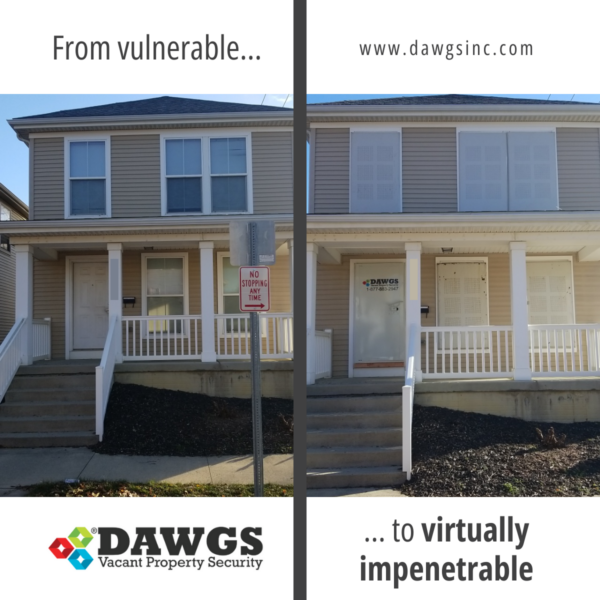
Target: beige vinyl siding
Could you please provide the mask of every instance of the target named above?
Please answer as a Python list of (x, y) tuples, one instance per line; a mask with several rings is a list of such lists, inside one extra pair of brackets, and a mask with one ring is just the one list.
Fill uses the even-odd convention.
[(253, 132), (252, 137), (252, 153), (253, 201), (255, 214), (272, 214), (293, 213), (293, 132)]
[(14, 252), (10, 252), (0, 249), (0, 345), (15, 322), (15, 257)]
[(315, 151), (314, 196), (314, 212), (318, 214), (349, 213), (350, 175), (350, 129), (322, 129), (315, 129), (315, 139), (311, 151)]
[(111, 171), (112, 183), (111, 190), (112, 218), (160, 217), (161, 213), (160, 160), (160, 137), (157, 133), (152, 135), (127, 135), (111, 136)]
[(53, 220), (64, 219), (64, 204), (65, 200), (64, 179), (64, 137), (38, 138), (31, 141), (33, 156), (33, 180), (32, 201), (33, 207), (32, 212), (35, 220)]
[(597, 301), (600, 296), (600, 262), (579, 262), (574, 258), (573, 265), (574, 293), (575, 313), (575, 322), (582, 324), (600, 323), (600, 302)]
[(317, 264), (316, 330), (333, 329), (332, 373), (332, 377), (348, 377), (349, 321), (350, 258), (357, 258), (344, 256), (340, 265), (330, 264)]
[(435, 128), (402, 128), (402, 212), (409, 213), (457, 212), (457, 179), (456, 128)]
[(600, 143), (599, 130), (595, 128), (557, 128), (556, 134), (557, 142), (557, 149), (559, 200), (560, 210), (600, 210)]

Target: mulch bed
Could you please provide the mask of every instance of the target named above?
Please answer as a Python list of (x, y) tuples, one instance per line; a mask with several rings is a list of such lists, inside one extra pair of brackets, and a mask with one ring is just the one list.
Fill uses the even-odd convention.
[[(410, 496), (579, 496), (600, 495), (600, 423), (587, 422), (570, 424), (534, 423), (515, 419), (457, 411), (440, 408), (415, 406), (413, 424), (413, 475), (410, 482), (402, 486), (402, 492)], [(565, 447), (548, 449), (541, 446), (537, 440), (535, 428), (539, 428), (545, 434), (551, 425), (555, 429), (557, 437), (566, 434)]]
[[(253, 454), (251, 401), (247, 399), (215, 398), (197, 394), (151, 388), (137, 385), (115, 383), (112, 389), (106, 415), (104, 439), (92, 449), (97, 452), (107, 454), (191, 456), (216, 456)], [(262, 398), (262, 411), (265, 454), (291, 453), (293, 441), (293, 400)]]

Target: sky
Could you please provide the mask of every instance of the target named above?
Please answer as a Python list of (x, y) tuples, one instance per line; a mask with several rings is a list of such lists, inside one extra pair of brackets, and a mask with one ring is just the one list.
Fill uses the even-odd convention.
[[(8, 124), (7, 120), (19, 117), (58, 111), (154, 97), (158, 95), (54, 95), (0, 95), (0, 182), (28, 205), (29, 187), (29, 179), (28, 175), (29, 161), (28, 148), (24, 143), (18, 140), (14, 131)], [(293, 94), (257, 94), (241, 95), (223, 94), (221, 95), (188, 95), (184, 97), (212, 100), (278, 106), (293, 108)]]

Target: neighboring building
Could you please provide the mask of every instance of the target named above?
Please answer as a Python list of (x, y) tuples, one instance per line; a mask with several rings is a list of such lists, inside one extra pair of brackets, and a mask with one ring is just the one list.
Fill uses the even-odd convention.
[[(14, 323), (15, 311), (15, 261), (14, 254), (11, 250), (10, 240), (7, 235), (0, 234), (0, 344), (4, 339)], [(28, 207), (6, 187), (0, 183), (0, 221), (19, 220), (28, 220)]]
[[(308, 232), (308, 384), (322, 377), (345, 378), (405, 377), (407, 364), (413, 364), (415, 381), (462, 379), (462, 384), (417, 384), (417, 402), (544, 420), (600, 420), (597, 382), (582, 384), (582, 377), (600, 375), (600, 106), (593, 104), (472, 96), (448, 95), (339, 102), (308, 106), (310, 165)], [(400, 392), (403, 380), (370, 380), (369, 389)], [(542, 385), (570, 393), (530, 396), (526, 392)], [(563, 377), (560, 383), (531, 383), (532, 378)], [(316, 385), (308, 394), (319, 395), (325, 387)], [(508, 389), (525, 391), (519, 398), (510, 396)], [(479, 380), (506, 379), (492, 386)], [(586, 386), (588, 398), (576, 394)], [(356, 379), (354, 394), (361, 389)]]
[[(241, 220), (274, 220), (276, 225), (277, 261), (271, 268), (272, 311), (262, 317), (263, 358), (273, 359), (263, 376), (266, 395), (291, 396), (292, 359), (291, 268), (293, 184), (292, 171), (292, 110), (282, 108), (171, 97), (163, 97), (12, 119), (9, 123), (30, 151), (30, 221), (0, 227), (1, 233), (9, 235), (17, 258), (17, 315), (26, 329), (22, 363), (28, 365), (43, 355), (56, 360), (103, 359), (105, 396), (110, 386), (113, 360), (116, 380), (224, 395), (244, 396), (249, 388), (248, 314), (239, 314), (237, 269), (229, 261), (229, 223)], [(100, 433), (105, 402), (97, 396), (96, 433)]]

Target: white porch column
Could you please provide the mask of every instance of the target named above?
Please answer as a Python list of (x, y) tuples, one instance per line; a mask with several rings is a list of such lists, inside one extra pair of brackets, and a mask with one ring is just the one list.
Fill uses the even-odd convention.
[(214, 268), (213, 266), (214, 242), (199, 242), (200, 256), (201, 305), (202, 339), (202, 362), (216, 362), (215, 333), (214, 285)]
[(33, 362), (33, 248), (28, 245), (14, 245), (16, 261), (15, 304), (15, 316), (16, 320), (25, 319), (24, 344), (22, 351), (22, 365), (31, 365)]
[(294, 299), (294, 271), (293, 267), (294, 263), (293, 256), (293, 240), (288, 240), (287, 244), (289, 252), (289, 267), (290, 289), (290, 299), (291, 311), (293, 315)]
[(421, 359), (421, 338), (420, 334), (421, 322), (421, 242), (405, 243), (406, 261), (405, 294), (406, 330), (406, 349), (405, 354), (407, 367), (408, 365), (408, 347), (411, 329), (415, 326), (417, 334), (415, 341), (415, 379), (418, 383), (422, 380)]
[(532, 374), (530, 365), (529, 348), (528, 314), (527, 297), (526, 254), (526, 242), (509, 242), (510, 262), (510, 278), (511, 310), (513, 333), (513, 375), (515, 380), (531, 380)]
[(120, 363), (123, 362), (122, 344), (122, 278), (122, 243), (107, 243), (108, 255), (108, 266), (109, 296), (109, 324), (113, 317), (117, 317), (117, 326), (115, 331), (117, 350), (116, 362)]
[(316, 324), (316, 296), (317, 274), (317, 260), (318, 246), (313, 243), (307, 243), (307, 283), (306, 281), (307, 306), (307, 385), (315, 384), (316, 378), (316, 340), (315, 336)]

